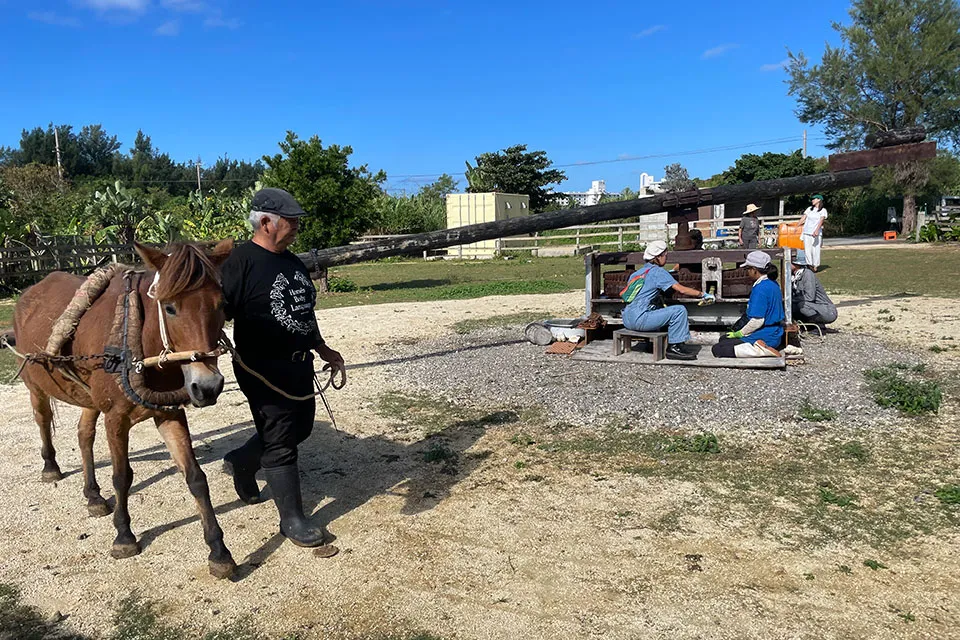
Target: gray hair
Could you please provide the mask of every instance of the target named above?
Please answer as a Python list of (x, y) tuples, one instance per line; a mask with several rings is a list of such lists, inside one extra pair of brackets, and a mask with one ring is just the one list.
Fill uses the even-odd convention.
[(262, 217), (267, 217), (272, 223), (277, 224), (280, 218), (278, 214), (253, 210), (250, 213), (248, 220), (254, 231), (255, 232), (260, 229)]

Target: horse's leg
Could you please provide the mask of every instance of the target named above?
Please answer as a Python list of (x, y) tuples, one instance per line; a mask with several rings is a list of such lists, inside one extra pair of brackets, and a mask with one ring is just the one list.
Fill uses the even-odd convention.
[(52, 440), (52, 430), (53, 414), (49, 397), (38, 390), (30, 389), (31, 399), (35, 421), (39, 425), (42, 445), (41, 454), (44, 463), (41, 478), (43, 482), (56, 482), (63, 478), (61, 471), (55, 459), (56, 453)]
[(96, 425), (100, 413), (97, 409), (83, 408), (78, 425), (78, 438), (82, 461), (84, 480), (83, 494), (87, 501), (88, 514), (95, 517), (110, 515), (111, 509), (102, 496), (95, 475), (93, 448)]
[(176, 418), (164, 420), (160, 418), (155, 419), (158, 428), (174, 461), (185, 477), (188, 487), (196, 502), (204, 534), (204, 538), (210, 550), (208, 564), (211, 575), (220, 578), (227, 578), (233, 575), (236, 565), (231, 554), (223, 542), (223, 533), (218, 523), (210, 498), (207, 480), (196, 459), (185, 417), (181, 411)]
[(105, 414), (105, 423), (112, 463), (114, 488), (116, 497), (116, 504), (113, 520), (117, 535), (112, 546), (111, 555), (117, 559), (131, 557), (140, 553), (140, 546), (130, 527), (130, 518), (128, 508), (129, 491), (132, 484), (133, 473), (129, 463), (129, 431), (132, 426), (127, 415), (119, 415), (113, 412)]

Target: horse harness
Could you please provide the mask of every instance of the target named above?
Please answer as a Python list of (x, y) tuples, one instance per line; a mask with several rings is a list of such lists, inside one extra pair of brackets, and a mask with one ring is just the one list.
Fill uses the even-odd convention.
[[(228, 352), (234, 361), (276, 393), (293, 400), (307, 400), (319, 395), (335, 428), (336, 424), (331, 408), (323, 392), (331, 386), (336, 389), (342, 388), (344, 381), (337, 382), (333, 376), (325, 385), (321, 385), (315, 373), (316, 392), (305, 396), (294, 396), (277, 387), (264, 377), (244, 363), (227, 335), (221, 332), (217, 348), (208, 352), (187, 351), (174, 353), (171, 346), (161, 303), (154, 294), (160, 277), (158, 272), (147, 291), (147, 296), (156, 301), (162, 349), (158, 356), (144, 357), (142, 341), (143, 304), (139, 291), (140, 283), (144, 273), (128, 267), (123, 269), (124, 293), (118, 300), (114, 323), (104, 352), (99, 354), (73, 355), (45, 352), (22, 354), (17, 351), (7, 335), (0, 336), (0, 346), (8, 348), (22, 361), (14, 378), (19, 376), (26, 364), (31, 363), (59, 369), (64, 376), (78, 384), (89, 393), (90, 387), (80, 379), (73, 366), (78, 363), (96, 362), (88, 369), (93, 370), (102, 368), (106, 373), (117, 376), (119, 386), (133, 403), (151, 410), (173, 413), (190, 400), (185, 389), (166, 392), (157, 392), (146, 387), (143, 374), (145, 369), (153, 367), (160, 369), (167, 363), (197, 362), (216, 358)], [(71, 338), (84, 308), (64, 333)], [(53, 326), (61, 325), (70, 311), (69, 306)], [(120, 266), (116, 265), (100, 271)]]

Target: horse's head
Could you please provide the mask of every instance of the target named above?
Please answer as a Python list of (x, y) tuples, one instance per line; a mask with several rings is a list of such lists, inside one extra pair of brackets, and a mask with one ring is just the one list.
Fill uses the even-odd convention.
[[(226, 239), (217, 244), (210, 254), (191, 244), (174, 244), (169, 249), (169, 254), (137, 243), (136, 250), (147, 265), (160, 275), (151, 295), (157, 299), (172, 351), (193, 351), (207, 353), (216, 349), (225, 320), (224, 304), (218, 268), (233, 250), (233, 239)], [(214, 359), (181, 364), (185, 387), (194, 405), (200, 407), (214, 404), (223, 388), (224, 380)]]

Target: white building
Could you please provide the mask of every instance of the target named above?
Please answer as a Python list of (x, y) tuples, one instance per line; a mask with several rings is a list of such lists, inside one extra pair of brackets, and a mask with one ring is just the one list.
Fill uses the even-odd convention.
[(639, 197), (654, 195), (663, 192), (660, 181), (656, 181), (652, 175), (651, 175), (644, 172), (640, 174), (639, 189)]
[(558, 199), (558, 203), (565, 206), (572, 200), (578, 206), (583, 207), (597, 205), (601, 200), (602, 196), (606, 194), (605, 180), (593, 180), (589, 190), (585, 192), (568, 192), (562, 197)]

